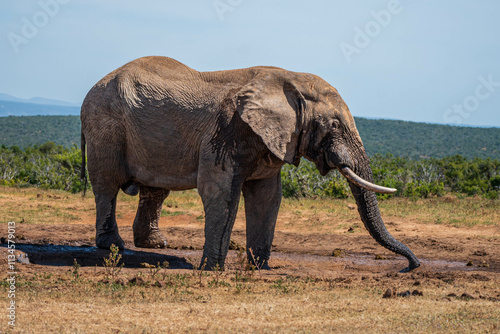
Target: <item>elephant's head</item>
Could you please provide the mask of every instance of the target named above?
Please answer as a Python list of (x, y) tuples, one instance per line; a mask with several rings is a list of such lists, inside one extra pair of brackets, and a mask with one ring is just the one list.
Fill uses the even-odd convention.
[(263, 69), (237, 93), (238, 112), (242, 119), (259, 135), (270, 151), (284, 162), (298, 164), (301, 156), (315, 163), (321, 174), (326, 175), (331, 169), (338, 169), (347, 179), (358, 206), (358, 211), (365, 226), (374, 239), (384, 247), (407, 258), (410, 264), (403, 272), (412, 270), (420, 266), (419, 261), (408, 247), (395, 239), (387, 230), (381, 217), (375, 192), (391, 193), (397, 190), (373, 185), (371, 167), (353, 118), (347, 106), (335, 88), (319, 77), (310, 74), (290, 72), (278, 69)]

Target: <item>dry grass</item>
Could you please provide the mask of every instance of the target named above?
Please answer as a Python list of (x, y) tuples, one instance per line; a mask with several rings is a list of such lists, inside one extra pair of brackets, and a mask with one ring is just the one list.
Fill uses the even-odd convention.
[[(151, 333), (165, 332), (178, 333), (206, 332), (215, 333), (297, 333), (400, 333), (487, 333), (500, 331), (500, 280), (498, 268), (455, 271), (417, 271), (411, 274), (403, 275), (378, 269), (376, 263), (370, 271), (352, 264), (348, 266), (330, 259), (315, 264), (319, 269), (307, 263), (296, 264), (292, 258), (281, 258), (272, 262), (273, 270), (260, 273), (240, 272), (241, 263), (232, 255), (227, 270), (221, 273), (203, 273), (201, 277), (190, 270), (173, 269), (161, 270), (153, 277), (151, 268), (124, 268), (114, 279), (108, 278), (103, 267), (80, 267), (77, 278), (72, 267), (18, 265), (16, 300), (18, 306), (15, 332), (38, 333), (92, 333), (96, 332)], [(435, 249), (437, 255), (459, 257), (461, 252), (469, 254), (483, 244), (494, 259), (499, 250), (499, 201), (470, 198), (445, 197), (414, 201), (403, 199), (394, 199), (380, 202), (381, 210), (390, 229), (398, 233), (418, 236), (421, 242), (433, 238), (439, 243), (448, 238), (458, 244), (472, 243), (469, 248), (454, 251), (452, 247)], [(15, 221), (28, 239), (34, 232), (52, 226), (54, 233), (69, 225), (93, 226), (95, 212), (93, 196), (89, 195), (85, 198), (63, 192), (0, 187), (0, 235), (5, 236), (6, 221)], [(283, 200), (277, 227), (279, 233), (294, 233), (307, 238), (313, 234), (366, 238), (368, 234), (362, 228), (357, 211), (347, 208), (353, 200)], [(196, 191), (173, 193), (164, 204), (163, 226), (187, 228), (202, 233), (204, 212)], [(117, 210), (119, 225), (131, 226), (137, 205), (137, 198), (120, 194)], [(424, 296), (381, 298), (388, 287), (400, 292), (419, 290)], [(2, 306), (8, 301), (5, 271), (6, 261), (2, 255), (0, 299)], [(4, 306), (0, 312), (0, 331), (10, 330), (4, 316)], [(240, 210), (235, 229), (244, 229), (244, 210)], [(60, 234), (60, 238), (78, 238), (83, 237)], [(430, 248), (434, 243), (423, 243), (422, 250)]]
[[(396, 285), (398, 291), (415, 290), (415, 280), (377, 276), (370, 277), (360, 282), (344, 282), (318, 278), (277, 277), (269, 274), (242, 282), (235, 282), (233, 271), (224, 272), (215, 285), (214, 273), (204, 274), (202, 287), (196, 278), (188, 272), (169, 273), (160, 279), (162, 287), (145, 272), (139, 273), (135, 270), (128, 270), (119, 277), (119, 283), (102, 281), (105, 277), (99, 269), (97, 274), (93, 268), (84, 268), (79, 279), (75, 280), (71, 273), (22, 274), (19, 278), (18, 323), (16, 327), (32, 333), (51, 332), (69, 333), (78, 332), (134, 332), (141, 333), (176, 332), (283, 332), (287, 333), (304, 332), (310, 333), (333, 332), (417, 332), (421, 333), (454, 332), (473, 333), (494, 331), (500, 320), (499, 301), (448, 297), (453, 292), (459, 297), (463, 291), (474, 291), (478, 284), (460, 280), (460, 292), (454, 287), (441, 281), (429, 279), (418, 287), (425, 295), (384, 299), (382, 295), (386, 288)], [(498, 287), (494, 281), (480, 283), (492, 292)], [(143, 277), (145, 283), (140, 284), (126, 283), (130, 278)]]

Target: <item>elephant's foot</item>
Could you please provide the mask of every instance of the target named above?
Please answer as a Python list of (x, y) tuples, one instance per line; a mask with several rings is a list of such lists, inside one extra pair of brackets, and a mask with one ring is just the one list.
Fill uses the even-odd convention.
[(214, 271), (223, 271), (224, 269), (225, 263), (225, 259), (219, 259), (216, 257), (210, 257), (204, 254), (202, 258), (201, 262), (198, 268), (198, 270)]
[(248, 258), (248, 262), (255, 267), (260, 270), (269, 270), (271, 269), (268, 263), (268, 260), (261, 258), (258, 256), (256, 257), (252, 257)]
[(258, 251), (254, 251), (252, 247), (251, 247), (247, 249), (247, 259), (249, 263), (250, 264), (254, 266), (258, 269), (269, 270), (271, 269), (268, 263), (268, 261), (270, 254), (270, 252), (271, 251), (256, 247), (254, 248)]
[(99, 248), (106, 249), (110, 249), (111, 245), (113, 245), (117, 246), (120, 250), (124, 250), (124, 242), (118, 233), (105, 233), (107, 234), (102, 234), (97, 236), (96, 239), (96, 246)]
[(267, 260), (265, 261), (264, 261), (257, 266), (258, 269), (265, 270), (271, 270), (270, 266), (269, 265)]
[(145, 237), (134, 237), (134, 243), (136, 247), (145, 248), (163, 248), (167, 247), (167, 240), (165, 236), (158, 230), (152, 232)]

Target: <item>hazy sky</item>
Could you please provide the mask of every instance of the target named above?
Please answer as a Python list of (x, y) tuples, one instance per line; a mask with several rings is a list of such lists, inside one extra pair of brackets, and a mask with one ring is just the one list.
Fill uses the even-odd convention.
[(266, 0), (135, 1), (57, 0), (23, 1), (8, 0), (0, 2), (0, 91), (23, 98), (42, 97), (80, 103), (89, 89), (106, 74), (129, 61), (142, 56), (159, 55), (172, 57), (197, 70), (215, 70), (240, 68), (258, 65), (273, 65), (296, 71), (313, 73), (322, 77), (339, 90), (354, 116), (398, 119), (424, 122), (500, 126), (500, 0), (392, 0), (388, 1), (370, 0), (274, 1)]

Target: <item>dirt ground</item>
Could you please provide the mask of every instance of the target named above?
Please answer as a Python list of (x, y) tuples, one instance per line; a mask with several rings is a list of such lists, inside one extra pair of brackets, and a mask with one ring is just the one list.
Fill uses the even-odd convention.
[[(263, 327), (257, 326), (258, 320), (245, 322), (239, 327), (227, 319), (213, 326), (195, 320), (189, 331), (248, 332), (255, 330), (266, 332), (329, 332), (357, 328), (359, 332), (387, 332), (414, 329), (422, 332), (476, 330), (483, 332), (499, 332), (500, 318), (500, 202), (480, 199), (461, 199), (449, 196), (444, 198), (413, 201), (397, 199), (381, 202), (381, 209), (387, 228), (399, 240), (409, 246), (421, 261), (421, 267), (408, 274), (398, 274), (407, 264), (407, 260), (381, 247), (371, 238), (362, 225), (352, 200), (285, 200), (280, 211), (270, 262), (271, 270), (250, 274), (255, 281), (253, 296), (261, 296), (260, 290), (271, 289), (268, 305), (276, 305), (273, 319), (291, 291), (297, 291), (291, 301), (301, 304), (293, 298), (333, 298), (327, 293), (335, 293), (336, 299), (343, 295), (354, 305), (373, 305), (376, 309), (385, 296), (394, 298), (393, 311), (394, 327), (383, 327), (384, 317), (375, 311), (352, 316), (353, 309), (346, 324), (332, 323), (297, 315), (297, 325), (288, 327), (286, 322), (273, 322)], [(0, 215), (2, 267), (6, 266), (8, 221), (15, 221), (16, 256), (28, 254), (29, 264), (17, 263), (17, 275), (27, 282), (34, 282), (35, 277), (41, 285), (71, 290), (61, 277), (68, 277), (77, 262), (82, 275), (91, 282), (114, 281), (104, 272), (103, 259), (111, 252), (94, 248), (95, 211), (91, 194), (85, 198), (63, 192), (0, 187)], [(203, 210), (197, 194), (193, 191), (173, 194), (165, 203), (159, 226), (169, 241), (168, 249), (141, 249), (133, 246), (132, 224), (138, 199), (120, 195), (117, 210), (120, 233), (127, 248), (121, 255), (125, 268), (119, 273), (125, 281), (150, 273), (148, 286), (162, 285), (145, 265), (169, 262), (169, 268), (163, 271), (164, 280), (171, 275), (188, 275), (192, 281), (186, 289), (196, 307), (204, 306), (203, 300), (196, 303), (193, 296), (228, 298), (233, 303), (235, 297), (227, 291), (238, 291), (238, 267), (241, 263), (238, 254), (245, 244), (244, 210), (240, 209), (232, 234), (232, 244), (225, 273), (219, 274), (197, 274), (192, 265), (201, 258), (204, 240)], [(23, 308), (36, 310), (37, 297), (49, 304), (64, 297), (55, 296), (28, 284), (24, 295), (21, 291), (18, 328), (0, 326), (8, 330), (18, 330), (25, 324), (24, 332), (59, 331), (46, 323), (40, 328), (33, 324), (45, 323), (36, 316), (22, 318)], [(189, 321), (183, 317), (178, 327), (143, 327), (132, 321), (128, 327), (103, 327), (114, 332), (135, 332), (176, 331)], [(405, 313), (416, 307), (430, 308), (420, 315), (427, 327), (417, 327), (418, 321), (409, 325), (402, 320), (406, 316), (398, 313), (398, 306)], [(433, 310), (429, 305), (442, 305), (444, 311), (448, 305), (458, 325), (447, 318), (444, 323), (432, 318)], [(97, 331), (80, 316), (66, 332), (92, 332)], [(218, 282), (216, 290), (205, 290), (214, 279), (225, 282), (227, 290), (222, 291)], [(209, 310), (204, 310), (208, 319), (219, 319)], [(93, 308), (105, 307), (106, 303), (91, 302)], [(238, 306), (252, 304), (245, 298)], [(326, 295), (315, 296), (324, 289)], [(267, 305), (265, 301), (254, 301), (258, 304)], [(151, 305), (157, 305), (157, 300), (151, 299)], [(54, 276), (42, 278), (41, 273)], [(52, 277), (59, 277), (60, 281), (54, 282)], [(424, 304), (417, 306), (419, 297)], [(178, 300), (169, 303), (175, 307)], [(81, 315), (81, 309), (72, 312)], [(5, 292), (1, 297), (6, 300)]]

